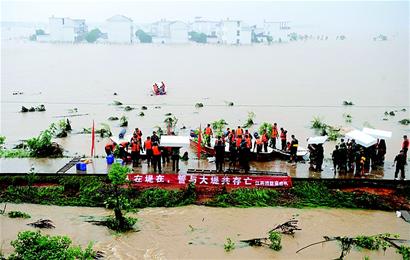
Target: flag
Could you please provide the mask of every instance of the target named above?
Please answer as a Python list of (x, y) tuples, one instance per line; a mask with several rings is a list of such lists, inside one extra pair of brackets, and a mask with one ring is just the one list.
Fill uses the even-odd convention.
[(197, 150), (197, 154), (198, 160), (200, 159), (201, 149), (202, 136), (201, 125), (200, 126), (200, 127), (198, 135), (198, 139)]
[(92, 136), (91, 151), (91, 155), (93, 158), (95, 151), (95, 130), (94, 121), (93, 119), (92, 132)]

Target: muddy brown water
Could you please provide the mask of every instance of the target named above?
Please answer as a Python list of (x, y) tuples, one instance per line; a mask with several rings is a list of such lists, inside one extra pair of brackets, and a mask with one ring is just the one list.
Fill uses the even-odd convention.
[[(369, 235), (386, 232), (398, 234), (403, 238), (410, 238), (409, 224), (396, 217), (394, 212), (388, 212), (365, 210), (330, 209), (257, 208), (215, 208), (200, 206), (189, 206), (173, 208), (148, 208), (140, 210), (136, 215), (139, 219), (137, 226), (138, 232), (129, 233), (119, 236), (114, 234), (104, 227), (94, 225), (84, 222), (85, 216), (104, 216), (110, 214), (110, 210), (101, 208), (48, 206), (27, 204), (7, 204), (7, 210), (18, 210), (30, 213), (32, 219), (11, 219), (5, 216), (0, 216), (0, 234), (2, 251), (7, 255), (11, 253), (13, 249), (10, 245), (10, 241), (15, 239), (19, 231), (28, 230), (36, 230), (25, 224), (40, 218), (48, 218), (54, 221), (56, 228), (51, 230), (42, 230), (43, 233), (53, 235), (67, 235), (73, 240), (74, 244), (85, 246), (92, 240), (95, 244), (95, 249), (103, 251), (107, 259), (253, 259), (333, 259), (339, 256), (339, 246), (335, 241), (312, 247), (296, 254), (298, 249), (310, 243), (321, 241), (324, 235), (332, 236), (343, 235), (349, 236), (364, 235)], [(276, 252), (267, 248), (253, 248), (239, 242), (240, 240), (266, 236), (267, 231), (276, 225), (288, 220), (296, 214), (301, 230), (293, 238), (289, 236), (283, 236), (282, 240), (283, 250)], [(366, 250), (360, 251), (352, 249), (347, 259), (362, 259), (365, 255), (373, 259), (402, 259), (392, 249), (376, 252)], [(236, 249), (228, 253), (224, 251), (224, 244), (229, 236), (236, 244)]]
[[(135, 127), (140, 127), (145, 135), (152, 132), (154, 126), (164, 126), (165, 113), (172, 112), (178, 119), (177, 132), (182, 135), (190, 134), (188, 130), (224, 117), (231, 128), (244, 123), (249, 111), (256, 114), (255, 122), (276, 122), (298, 138), (301, 146), (307, 147), (306, 139), (315, 134), (309, 126), (313, 116), (321, 116), (327, 123), (341, 127), (346, 131), (355, 127), (360, 129), (366, 125), (393, 131), (393, 138), (387, 140), (387, 160), (392, 161), (401, 146), (401, 135), (408, 133), (410, 128), (399, 124), (398, 120), (409, 117), (408, 56), (408, 41), (396, 38), (391, 41), (383, 42), (363, 41), (293, 43), (268, 46), (249, 46), (181, 45), (94, 45), (46, 44), (4, 41), (1, 47), (1, 134), (7, 136), (7, 145), (11, 146), (19, 141), (36, 135), (42, 130), (65, 116), (73, 116), (69, 109), (78, 108), (78, 113), (87, 115), (71, 117), (73, 132), (70, 137), (55, 140), (64, 147), (67, 155), (84, 154), (89, 155), (91, 139), (89, 134), (76, 134), (95, 120), (97, 128), (102, 123), (107, 122), (115, 134), (119, 132), (118, 121), (108, 122), (107, 117), (126, 115), (129, 119), (128, 133)], [(149, 96), (152, 82), (164, 80), (168, 87), (168, 96)], [(21, 105), (33, 106), (45, 103), (47, 112), (19, 113)], [(253, 164), (255, 169), (275, 169), (281, 162)], [(96, 141), (96, 153), (103, 156), (106, 140), (98, 137)], [(110, 105), (116, 99), (137, 109), (127, 112), (121, 107)], [(325, 156), (329, 158), (335, 142), (328, 142), (325, 147)], [(396, 116), (384, 121), (384, 111), (397, 110)], [(344, 123), (343, 114), (352, 114), (353, 123)], [(142, 105), (148, 106), (144, 117), (138, 117)], [(340, 105), (345, 100), (353, 101), (354, 106), (346, 107)], [(193, 107), (196, 102), (203, 102), (205, 107), (198, 109)], [(301, 175), (308, 176), (307, 167), (301, 167)], [(24, 95), (12, 95), (12, 91), (22, 91)], [(188, 148), (191, 158), (195, 156), (195, 151)], [(229, 101), (235, 102), (233, 107), (226, 106)], [(249, 130), (254, 131), (260, 126), (256, 125)], [(293, 172), (292, 167), (286, 167), (287, 171)], [(115, 91), (119, 96), (112, 96)], [(181, 130), (184, 125), (187, 129)]]

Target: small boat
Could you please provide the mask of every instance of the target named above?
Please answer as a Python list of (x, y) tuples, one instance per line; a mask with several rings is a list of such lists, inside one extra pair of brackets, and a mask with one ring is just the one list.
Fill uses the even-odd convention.
[[(250, 160), (257, 161), (271, 161), (277, 159), (290, 160), (290, 153), (279, 149), (274, 149), (268, 146), (267, 152), (263, 151), (259, 153), (256, 152), (256, 149), (252, 149), (250, 155)], [(306, 148), (299, 147), (297, 153), (297, 157), (299, 161), (303, 161), (308, 159), (309, 152)], [(215, 151), (213, 147), (205, 146), (201, 146), (201, 152), (206, 155), (215, 156)], [(196, 149), (198, 145), (197, 139), (191, 138), (190, 143), (191, 147)], [(225, 156), (228, 157), (229, 155), (229, 143), (226, 143), (225, 150)], [(211, 144), (215, 143), (217, 139), (215, 138), (211, 138)]]
[[(158, 96), (162, 95), (166, 95), (166, 93), (165, 86), (162, 92), (161, 90), (161, 87), (159, 87), (158, 88), (156, 91), (153, 85), (152, 90), (152, 95)], [(156, 85), (158, 86), (158, 84)]]

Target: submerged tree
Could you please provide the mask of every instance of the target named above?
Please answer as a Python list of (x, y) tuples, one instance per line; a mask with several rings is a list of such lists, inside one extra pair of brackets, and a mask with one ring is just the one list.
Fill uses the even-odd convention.
[[(111, 182), (112, 189), (112, 193), (107, 202), (108, 206), (112, 206), (114, 211), (114, 218), (107, 218), (106, 225), (110, 228), (117, 231), (124, 231), (131, 230), (133, 226), (136, 222), (136, 218), (126, 217), (124, 216), (126, 213), (131, 211), (132, 209), (129, 202), (128, 197), (123, 194), (124, 192), (121, 188), (121, 186), (127, 183), (127, 174), (131, 171), (127, 166), (122, 166), (118, 163), (114, 163), (108, 173), (108, 177)], [(122, 212), (125, 211), (125, 214)]]

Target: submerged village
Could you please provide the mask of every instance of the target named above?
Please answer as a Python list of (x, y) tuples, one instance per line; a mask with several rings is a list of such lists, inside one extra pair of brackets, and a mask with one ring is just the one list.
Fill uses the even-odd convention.
[[(0, 153), (0, 259), (336, 259), (410, 259), (410, 187), (408, 163), (410, 108), (405, 96), (405, 68), (396, 69), (405, 60), (390, 57), (402, 50), (401, 34), (383, 32), (370, 34), (360, 41), (346, 32), (310, 32), (289, 20), (264, 19), (262, 24), (230, 19), (212, 20), (196, 17), (191, 21), (161, 19), (152, 23), (137, 23), (125, 15), (115, 15), (99, 23), (89, 23), (84, 19), (50, 16), (47, 23), (22, 24), (2, 21), (2, 71)], [(404, 95), (393, 95), (387, 88), (391, 87)], [(376, 58), (385, 61), (368, 66)]]

